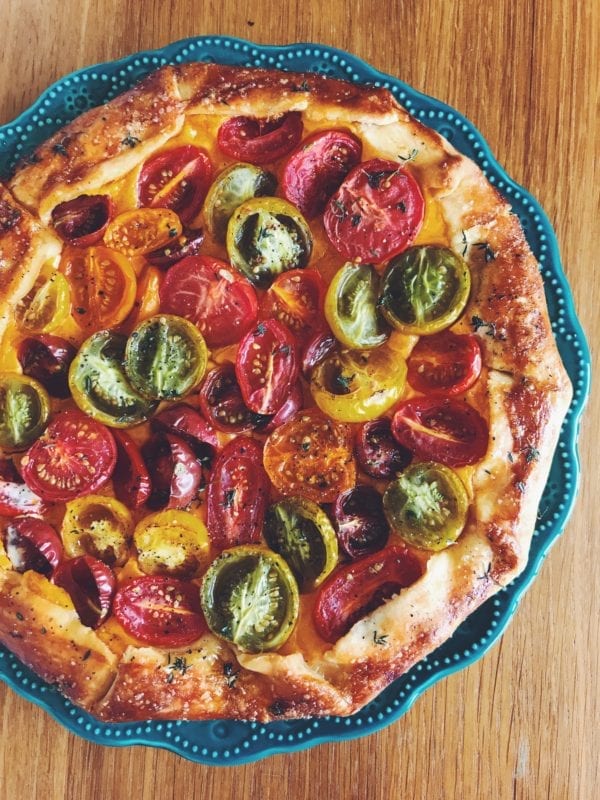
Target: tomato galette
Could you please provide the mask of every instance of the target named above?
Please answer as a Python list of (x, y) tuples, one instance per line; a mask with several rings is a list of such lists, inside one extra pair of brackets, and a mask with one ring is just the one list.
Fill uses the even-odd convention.
[(525, 567), (539, 500), (572, 390), (553, 341), (539, 270), (515, 215), (475, 164), (403, 110), (388, 92), (315, 76), (196, 63), (159, 69), (130, 91), (74, 120), (38, 148), (0, 190), (0, 516), (0, 642), (73, 701), (104, 720), (237, 718), (262, 720), (354, 712), (451, 635), (459, 623)]

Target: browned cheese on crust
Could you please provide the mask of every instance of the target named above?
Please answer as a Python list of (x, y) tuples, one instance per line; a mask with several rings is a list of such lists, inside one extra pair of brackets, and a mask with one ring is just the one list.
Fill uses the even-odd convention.
[(177, 651), (131, 645), (115, 656), (92, 630), (80, 625), (73, 609), (42, 601), (27, 586), (31, 579), (0, 567), (0, 640), (45, 679), (58, 684), (67, 696), (105, 720), (238, 718), (265, 720), (354, 712), (450, 636), (470, 613), (519, 573), (526, 564), (538, 506), (563, 419), (571, 399), (571, 387), (553, 340), (540, 272), (516, 217), (479, 168), (433, 131), (413, 119), (386, 90), (357, 86), (308, 73), (298, 74), (204, 64), (189, 64), (158, 70), (128, 92), (76, 119), (36, 150), (35, 161), (20, 168), (8, 185), (21, 206), (3, 189), (0, 195), (0, 296), (4, 307), (24, 294), (39, 271), (40, 252), (57, 250), (56, 240), (30, 214), (47, 223), (56, 203), (95, 190), (131, 171), (181, 130), (186, 119), (205, 115), (273, 116), (296, 109), (309, 119), (337, 125), (354, 124), (363, 142), (363, 158), (411, 159), (411, 169), (443, 214), (448, 242), (470, 265), (473, 281), (471, 298), (457, 331), (475, 331), (483, 345), (485, 385), (477, 403), (490, 424), (488, 454), (474, 469), (471, 489), (474, 497), (467, 527), (454, 547), (425, 557), (422, 578), (354, 625), (336, 644), (314, 652), (242, 654), (208, 634), (191, 647)]

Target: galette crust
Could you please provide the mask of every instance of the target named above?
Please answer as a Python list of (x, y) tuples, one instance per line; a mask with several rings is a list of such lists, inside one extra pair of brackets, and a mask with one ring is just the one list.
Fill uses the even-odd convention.
[[(433, 131), (412, 118), (386, 90), (353, 85), (319, 76), (195, 63), (159, 69), (128, 92), (76, 119), (38, 148), (33, 162), (21, 166), (0, 196), (0, 309), (9, 307), (30, 287), (39, 269), (40, 242), (51, 253), (56, 238), (43, 228), (55, 204), (123, 177), (180, 131), (187, 120), (203, 115), (249, 115), (261, 117), (297, 110), (309, 119), (333, 125), (355, 124), (364, 145), (364, 157), (412, 158), (410, 168), (442, 210), (452, 247), (467, 259), (474, 279), (471, 299), (457, 330), (475, 330), (483, 346), (485, 386), (475, 401), (487, 416), (491, 432), (486, 457), (473, 470), (472, 489), (474, 498), (467, 527), (455, 546), (427, 558), (423, 576), (415, 583), (353, 626), (335, 645), (293, 653), (241, 654), (209, 634), (191, 647), (177, 652), (132, 645), (114, 654), (94, 632), (78, 623), (75, 611), (37, 602), (27, 591), (27, 577), (0, 567), (0, 640), (45, 679), (58, 684), (68, 697), (104, 720), (233, 718), (267, 720), (355, 712), (393, 681), (447, 639), (466, 617), (525, 568), (539, 503), (563, 420), (571, 400), (571, 386), (553, 340), (539, 267), (508, 204), (474, 164)], [(489, 256), (474, 244), (486, 241)], [(13, 208), (21, 215), (10, 224)], [(384, 647), (374, 640), (384, 635)]]

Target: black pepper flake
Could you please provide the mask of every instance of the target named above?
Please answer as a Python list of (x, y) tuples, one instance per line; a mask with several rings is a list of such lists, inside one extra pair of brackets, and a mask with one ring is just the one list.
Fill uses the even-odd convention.
[(24, 619), (24, 617), (22, 613), (17, 611), (16, 614), (16, 618), (21, 621), (25, 620)]
[(91, 649), (89, 649), (83, 654), (82, 659), (82, 661), (86, 661), (91, 655)]

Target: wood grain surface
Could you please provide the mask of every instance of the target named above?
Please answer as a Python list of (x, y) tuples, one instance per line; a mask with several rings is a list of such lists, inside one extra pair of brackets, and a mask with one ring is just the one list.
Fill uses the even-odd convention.
[[(331, 744), (241, 767), (213, 768), (191, 764), (168, 752), (141, 748), (112, 749), (90, 744), (65, 731), (41, 711), (0, 684), (0, 799), (27, 800), (173, 798), (300, 799), (328, 797), (346, 800), (467, 800), (490, 797), (565, 800), (591, 800), (600, 796), (599, 760), (600, 518), (598, 501), (596, 436), (600, 430), (600, 406), (593, 396), (581, 429), (582, 480), (576, 510), (501, 642), (478, 663), (432, 687), (399, 722), (363, 740)], [(456, 107), (477, 125), (510, 175), (537, 196), (554, 224), (578, 310), (596, 358), (600, 329), (599, 147), (600, 5), (596, 0), (363, 0), (303, 0), (243, 0), (0, 0), (0, 123), (7, 122), (28, 106), (49, 83), (74, 69), (194, 35), (219, 33), (246, 37), (260, 43), (321, 42), (349, 50), (379, 68)]]

